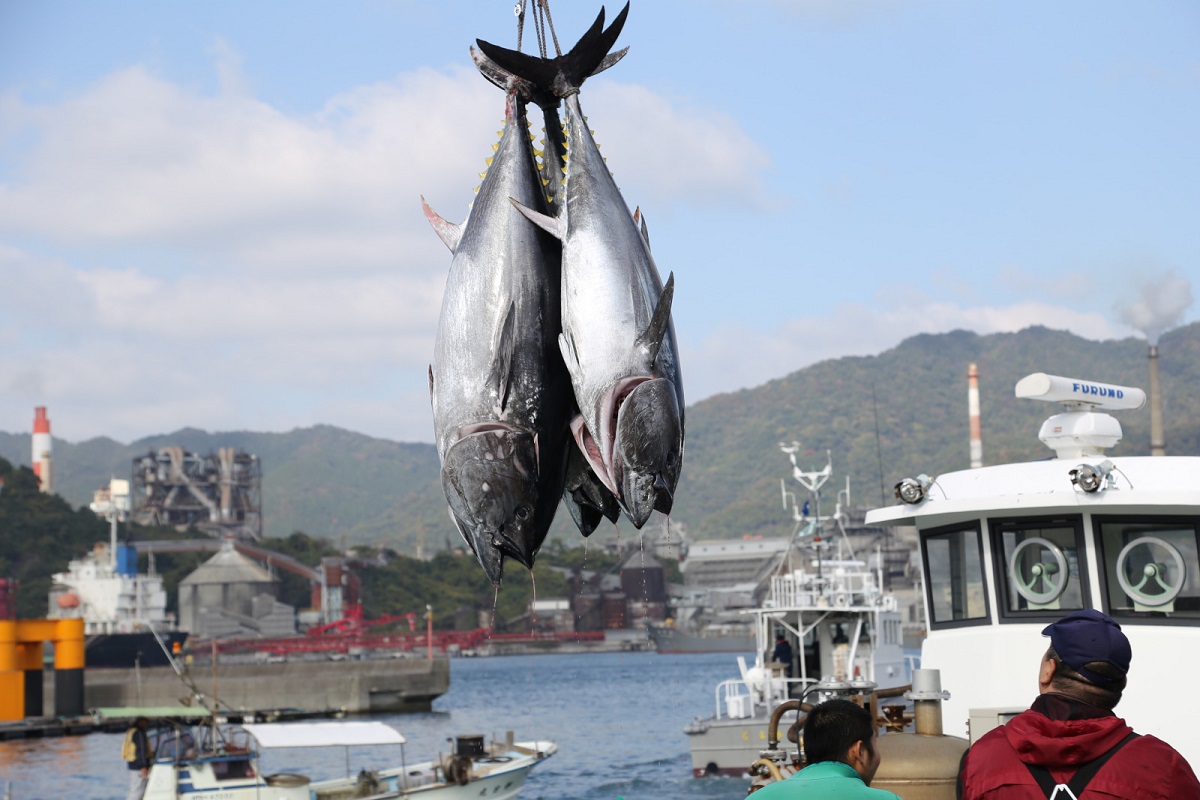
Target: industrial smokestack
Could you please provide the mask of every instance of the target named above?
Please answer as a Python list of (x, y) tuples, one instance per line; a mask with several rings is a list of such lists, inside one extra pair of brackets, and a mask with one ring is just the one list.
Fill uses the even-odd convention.
[(974, 469), (983, 467), (982, 452), (981, 425), (978, 374), (976, 363), (970, 363), (968, 370), (968, 396), (970, 435), (970, 467)]
[(52, 457), (52, 441), (50, 429), (50, 424), (45, 407), (35, 407), (35, 417), (33, 425), (31, 462), (33, 471), (40, 481), (40, 488), (43, 493), (51, 493), (53, 489)]
[(1131, 298), (1128, 303), (1119, 308), (1122, 321), (1145, 335), (1149, 346), (1150, 387), (1149, 396), (1151, 419), (1151, 456), (1165, 456), (1165, 445), (1162, 416), (1162, 405), (1157, 346), (1161, 335), (1180, 323), (1185, 312), (1192, 302), (1191, 282), (1187, 279), (1170, 271), (1144, 282), (1137, 297)]
[(1151, 429), (1150, 434), (1151, 456), (1165, 456), (1165, 448), (1162, 414), (1162, 401), (1159, 376), (1158, 353), (1156, 344), (1151, 344), (1149, 348), (1149, 370), (1150, 376), (1149, 391), (1150, 421)]

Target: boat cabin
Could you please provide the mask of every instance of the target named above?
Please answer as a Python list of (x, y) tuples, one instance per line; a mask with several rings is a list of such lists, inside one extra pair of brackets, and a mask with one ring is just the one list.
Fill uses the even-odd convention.
[(1001, 465), (906, 479), (896, 486), (899, 504), (868, 513), (868, 524), (914, 526), (918, 529), (926, 605), (927, 638), (922, 647), (922, 667), (941, 669), (943, 687), (951, 693), (944, 707), (946, 733), (976, 738), (1030, 705), (1037, 693), (1037, 668), (1049, 643), (1040, 631), (1051, 622), (1075, 610), (1095, 608), (1115, 618), (1131, 641), (1133, 656), (1128, 685), (1116, 712), (1142, 733), (1151, 733), (1169, 742), (1194, 763), (1200, 763), (1200, 738), (1194, 735), (1195, 714), (1178, 713), (1176, 700), (1196, 706), (1193, 692), (1180, 685), (1179, 698), (1172, 699), (1170, 677), (1200, 656), (1200, 457), (1114, 457), (1103, 452), (1122, 438), (1119, 423), (1106, 412), (1140, 407), (1146, 397), (1139, 389), (1038, 374), (1018, 382), (1016, 396), (1063, 403), (1067, 409), (1044, 422), (1038, 437), (1056, 452), (1046, 461)]

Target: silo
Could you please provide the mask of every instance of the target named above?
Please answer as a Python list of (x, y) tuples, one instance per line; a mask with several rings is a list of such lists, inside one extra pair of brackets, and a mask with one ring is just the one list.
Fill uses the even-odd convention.
[(230, 612), (248, 617), (253, 616), (253, 601), (256, 596), (266, 594), (277, 599), (279, 581), (256, 562), (235, 550), (232, 541), (226, 540), (220, 551), (181, 581), (179, 585), (179, 614), (180, 626), (195, 636), (204, 637), (209, 633), (201, 628), (204, 610)]
[(651, 556), (642, 552), (635, 552), (629, 556), (620, 568), (621, 587), (625, 595), (631, 600), (652, 603), (661, 603), (666, 601), (666, 586), (663, 568), (659, 562)]

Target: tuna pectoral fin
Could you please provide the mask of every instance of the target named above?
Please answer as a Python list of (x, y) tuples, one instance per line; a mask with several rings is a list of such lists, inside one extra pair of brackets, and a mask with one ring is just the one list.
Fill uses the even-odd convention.
[(649, 355), (652, 364), (656, 359), (664, 337), (670, 323), (670, 316), (673, 297), (673, 271), (663, 289), (651, 319), (646, 328), (639, 336), (637, 340), (637, 346), (645, 348)]
[(529, 208), (525, 206), (515, 199), (510, 197), (510, 201), (522, 215), (551, 235), (560, 240), (565, 239), (565, 220), (561, 217), (551, 217)]
[(577, 355), (574, 350), (573, 341), (566, 333), (560, 333), (558, 339), (560, 351), (569, 374), (570, 374), (573, 380), (579, 373), (579, 367)]
[(450, 223), (431, 209), (422, 195), (421, 200), (424, 213), (434, 230), (452, 253), (456, 252), (461, 239), (465, 224)]
[(650, 247), (650, 243), (647, 224), (644, 216), (640, 211), (640, 206), (633, 212), (633, 218), (635, 226), (640, 224), (640, 232), (645, 243), (648, 249)]
[(488, 387), (495, 391), (498, 402), (498, 406), (502, 409), (506, 407), (510, 385), (510, 379), (513, 351), (515, 315), (515, 303), (510, 302), (496, 343), (490, 372), (488, 378)]

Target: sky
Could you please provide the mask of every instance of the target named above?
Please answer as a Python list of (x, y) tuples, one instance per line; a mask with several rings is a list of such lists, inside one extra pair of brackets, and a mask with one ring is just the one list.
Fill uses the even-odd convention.
[[(448, 220), (463, 220), (503, 119), (504, 96), (476, 72), (467, 51), (476, 38), (515, 48), (514, 0), (379, 0), (311, 1), (10, 0), (0, 4), (0, 431), (28, 432), (36, 405), (48, 406), (55, 436), (73, 442), (104, 435), (124, 442), (180, 429), (282, 431), (324, 423), (398, 441), (433, 441), (427, 377), (450, 254), (423, 218), (420, 196)], [(674, 317), (688, 402), (766, 382), (827, 358), (882, 353), (911, 335), (965, 329), (984, 334), (1044, 325), (1096, 340), (1151, 335), (1200, 318), (1193, 296), (1200, 282), (1200, 4), (1187, 0), (1135, 3), (1112, 0), (760, 0), (634, 0), (619, 45), (631, 48), (622, 63), (585, 84), (579, 99), (627, 203), (644, 211), (659, 271), (675, 273)], [(599, 3), (559, 0), (549, 4), (558, 41), (568, 49), (599, 12)], [(531, 20), (522, 44), (536, 48)]]

